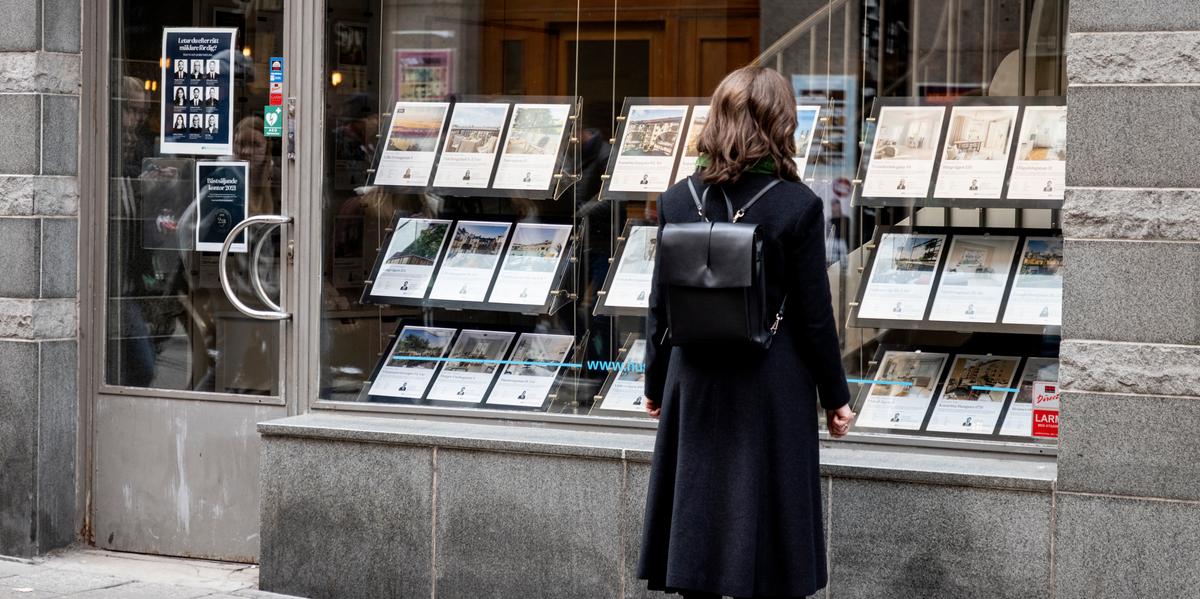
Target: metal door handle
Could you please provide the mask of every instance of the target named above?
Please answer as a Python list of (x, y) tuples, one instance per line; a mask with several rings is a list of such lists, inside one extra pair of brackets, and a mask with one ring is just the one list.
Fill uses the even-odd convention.
[(292, 314), (286, 312), (267, 295), (258, 276), (258, 261), (262, 248), (262, 239), (256, 244), (251, 268), (252, 283), (256, 294), (271, 310), (258, 310), (245, 305), (237, 296), (230, 284), (227, 269), (228, 256), (232, 245), (240, 233), (252, 226), (262, 224), (274, 227), (293, 222), (291, 217), (279, 215), (258, 215), (246, 219), (235, 226), (226, 237), (220, 253), (218, 272), (222, 289), (230, 302), (238, 311), (249, 317), (262, 320), (289, 320)]

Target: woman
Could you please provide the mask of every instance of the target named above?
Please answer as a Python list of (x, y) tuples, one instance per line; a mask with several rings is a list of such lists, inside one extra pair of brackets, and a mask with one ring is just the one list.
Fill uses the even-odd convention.
[[(728, 597), (803, 598), (827, 584), (819, 476), (817, 402), (826, 410), (832, 436), (845, 436), (852, 419), (826, 274), (823, 204), (800, 180), (794, 161), (795, 100), (789, 84), (776, 71), (749, 66), (728, 75), (713, 94), (708, 121), (699, 139), (701, 169), (691, 178), (701, 194), (707, 186), (720, 186), (708, 194), (705, 211), (714, 221), (730, 219), (720, 190), (725, 190), (736, 210), (775, 178), (784, 179), (748, 210), (740, 222), (759, 224), (763, 232), (768, 304), (776, 307), (788, 297), (782, 323), (768, 350), (707, 346), (667, 347), (663, 343), (667, 330), (665, 301), (656, 263), (647, 328), (646, 410), (660, 421), (649, 485), (639, 573), (652, 589), (681, 593), (686, 599)], [(671, 222), (694, 222), (700, 219), (685, 180), (663, 193), (659, 202), (659, 227)]]

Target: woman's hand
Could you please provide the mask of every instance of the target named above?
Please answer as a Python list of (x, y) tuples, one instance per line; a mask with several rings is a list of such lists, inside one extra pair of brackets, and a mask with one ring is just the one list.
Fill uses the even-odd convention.
[(661, 412), (661, 408), (658, 403), (648, 398), (643, 398), (643, 405), (648, 415), (655, 419), (659, 418)]
[(845, 436), (849, 431), (852, 421), (856, 415), (850, 408), (848, 403), (835, 410), (826, 410), (827, 422), (827, 427), (831, 436), (835, 438), (840, 438)]

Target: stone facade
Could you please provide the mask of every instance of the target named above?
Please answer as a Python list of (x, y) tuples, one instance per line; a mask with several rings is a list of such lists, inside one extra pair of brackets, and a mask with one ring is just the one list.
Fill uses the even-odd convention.
[(1149, 1), (1081, 0), (1071, 3), (1068, 48), (1068, 187), (1063, 223), (1067, 240), (1062, 358), (1063, 414), (1056, 499), (1055, 580), (1058, 598), (1174, 597), (1195, 596), (1200, 590), (1200, 571), (1194, 566), (1200, 509), (1200, 469), (1192, 457), (1200, 448), (1196, 433), (1200, 418), (1200, 254), (1200, 169), (1196, 168), (1195, 140), (1200, 131), (1200, 5), (1190, 0)]
[(79, 159), (81, 12), (80, 0), (7, 0), (0, 3), (9, 25), (0, 32), (0, 268), (0, 440), (0, 555), (30, 556), (74, 542), (76, 535), (77, 343)]

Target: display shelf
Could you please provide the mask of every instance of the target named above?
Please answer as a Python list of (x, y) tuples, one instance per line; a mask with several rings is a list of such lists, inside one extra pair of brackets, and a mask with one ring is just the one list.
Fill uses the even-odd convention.
[[(391, 124), (392, 112), (382, 114), (377, 146), (368, 174), (373, 185), (410, 193), (426, 193), (443, 197), (504, 198), (535, 200), (557, 200), (581, 179), (574, 165), (579, 143), (578, 118), (583, 99), (575, 96), (525, 96), (499, 95), (493, 96), (463, 95), (453, 97), (438, 135), (438, 142), (428, 183), (424, 185), (383, 184), (376, 181), (387, 146)], [(460, 187), (437, 185), (439, 167), (445, 152), (446, 140), (455, 106), (464, 103), (495, 104), (507, 103), (509, 107), (498, 148), (491, 160), (487, 187)], [(565, 122), (557, 137), (557, 151), (554, 156), (553, 172), (547, 187), (535, 189), (495, 189), (497, 173), (509, 142), (517, 105), (564, 105), (568, 111)]]
[[(1059, 336), (1062, 325), (1016, 324), (1004, 322), (1027, 242), (1031, 238), (1061, 238), (1061, 232), (1047, 229), (1000, 229), (925, 227), (879, 227), (868, 249), (872, 250), (870, 258), (862, 272), (855, 301), (851, 303), (847, 326), (854, 328), (897, 329), (910, 330)], [(939, 293), (953, 240), (963, 238), (990, 238), (1016, 238), (1016, 251), (1010, 261), (995, 318), (990, 321), (971, 322), (933, 319), (933, 311)], [(860, 314), (879, 255), (878, 249), (884, 236), (890, 234), (904, 234), (937, 236), (942, 239), (941, 247), (932, 271), (928, 294), (924, 301), (919, 319), (909, 319), (869, 317)]]
[[(852, 206), (914, 208), (926, 207), (971, 208), (1060, 209), (1063, 203), (1062, 198), (1044, 199), (1011, 198), (1014, 170), (1025, 172), (1017, 167), (1018, 153), (1021, 149), (1026, 117), (1030, 107), (1056, 107), (1065, 105), (1065, 97), (963, 97), (950, 105), (925, 98), (876, 98), (868, 123), (872, 123), (859, 166), (857, 178), (853, 182)], [(954, 107), (1010, 107), (1017, 107), (1018, 111), (1006, 143), (1007, 149), (1002, 188), (998, 198), (938, 197), (937, 187), (952, 126), (952, 115)], [(926, 194), (913, 197), (884, 197), (868, 195), (866, 187), (872, 161), (880, 150), (877, 146), (881, 110), (890, 107), (933, 107), (942, 109), (942, 118)], [(964, 144), (980, 143), (976, 141)]]

